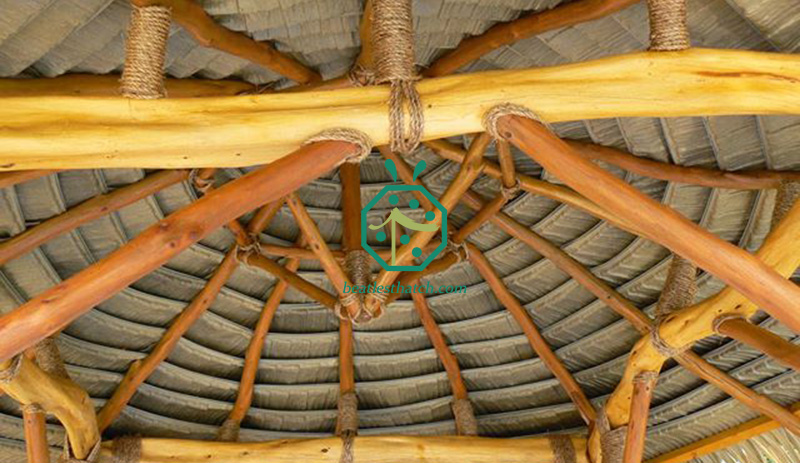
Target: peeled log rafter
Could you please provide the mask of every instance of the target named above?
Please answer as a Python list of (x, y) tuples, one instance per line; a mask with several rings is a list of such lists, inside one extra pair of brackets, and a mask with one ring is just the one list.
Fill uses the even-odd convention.
[(47, 439), (47, 435), (45, 413), (38, 405), (33, 406), (32, 405), (23, 406), (23, 416), (24, 432), (27, 460), (28, 463), (50, 463), (50, 451)]
[(800, 372), (800, 346), (793, 343), (770, 331), (759, 326), (752, 324), (744, 318), (738, 317), (734, 317), (724, 320), (718, 324), (716, 331), (720, 334), (735, 339), (756, 349), (763, 352), (777, 361)]
[[(462, 463), (520, 463), (553, 463), (554, 456), (550, 441), (547, 437), (533, 437), (514, 439), (506, 439), (457, 436), (355, 436), (354, 441), (354, 461), (361, 463), (451, 463), (455, 461)], [(202, 461), (208, 463), (298, 463), (335, 463), (339, 461), (343, 441), (338, 438), (291, 440), (285, 439), (259, 443), (230, 443), (150, 438), (142, 438), (140, 463), (193, 462)], [(585, 438), (569, 436), (576, 451), (575, 463), (587, 463)], [(116, 461), (112, 456), (113, 442), (104, 442), (98, 463), (112, 463)]]
[(202, 5), (192, 0), (131, 0), (132, 4), (140, 7), (155, 6), (165, 6), (171, 9), (173, 19), (184, 27), (195, 39), (202, 46), (217, 49), (257, 64), (300, 83), (314, 82), (320, 79), (320, 75), (306, 67), (292, 58), (278, 51), (270, 44), (257, 41), (241, 33), (230, 30), (216, 23), (205, 11)]
[[(100, 439), (100, 434), (98, 430), (93, 403), (87, 393), (70, 379), (55, 376), (45, 372), (26, 356), (21, 355), (19, 369), (9, 381), (2, 384), (3, 391), (22, 405), (37, 404), (48, 413), (53, 414), (65, 427), (73, 453), (76, 457), (81, 459), (85, 458)], [(11, 365), (13, 361), (7, 360), (0, 363), (0, 371), (6, 371)]]
[(701, 167), (684, 166), (665, 163), (641, 157), (610, 147), (578, 141), (566, 141), (578, 154), (589, 159), (602, 161), (643, 176), (680, 183), (698, 185), (717, 188), (740, 189), (767, 189), (778, 188), (782, 180), (795, 181), (800, 180), (800, 172), (792, 171), (748, 170), (740, 171), (726, 171)]
[(423, 74), (428, 77), (436, 77), (451, 74), (467, 64), (496, 49), (533, 36), (549, 31), (601, 18), (639, 2), (641, 0), (579, 0), (548, 10), (533, 12), (515, 20), (495, 25), (482, 34), (465, 39), (454, 49), (435, 61)]
[(122, 208), (187, 178), (190, 172), (186, 170), (168, 170), (150, 175), (138, 182), (118, 189), (109, 193), (96, 196), (74, 207), (0, 243), (0, 265), (27, 253), (33, 249), (60, 235), (75, 229), (79, 226)]
[(773, 316), (800, 334), (800, 314), (795, 309), (800, 296), (800, 287), (789, 281), (765, 262), (742, 249), (721, 239), (687, 219), (674, 210), (653, 200), (630, 185), (577, 154), (574, 150), (540, 123), (524, 117), (511, 115), (500, 117), (497, 122), (497, 131), (561, 180), (612, 213), (638, 224), (644, 236), (693, 262), (738, 290)]
[[(376, 145), (387, 144), (389, 131), (387, 112), (388, 86), (378, 86), (320, 92), (195, 99), (135, 101), (119, 98), (83, 98), (79, 97), (7, 98), (0, 105), (0, 159), (4, 159), (0, 170), (120, 167), (159, 168), (201, 167), (241, 167), (272, 162), (297, 148), (303, 141), (325, 129), (339, 127), (343, 124), (366, 133)], [(748, 114), (800, 114), (800, 55), (744, 51), (691, 49), (679, 52), (643, 52), (548, 68), (474, 73), (420, 81), (416, 86), (425, 106), (425, 141), (481, 131), (484, 112), (497, 104), (511, 102), (532, 108), (549, 122), (616, 117), (661, 117)]]
[(150, 272), (222, 225), (265, 203), (275, 201), (334, 168), (348, 158), (357, 155), (360, 148), (350, 143), (334, 141), (326, 141), (306, 145), (292, 154), (220, 187), (147, 229), (112, 254), (1, 317), (0, 322), (0, 359), (8, 359), (63, 328), (97, 304), (109, 298), (128, 285)]
[(0, 188), (6, 188), (21, 183), (58, 172), (57, 170), (28, 170), (24, 171), (16, 171), (0, 173)]

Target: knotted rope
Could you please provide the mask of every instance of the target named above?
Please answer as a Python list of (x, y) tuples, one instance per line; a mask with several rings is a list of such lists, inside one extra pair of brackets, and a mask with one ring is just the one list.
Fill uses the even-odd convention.
[(376, 80), (375, 72), (372, 70), (367, 68), (360, 64), (356, 64), (348, 71), (347, 76), (348, 80), (353, 87), (360, 87), (374, 85)]
[(515, 183), (511, 187), (507, 187), (501, 184), (501, 188), (500, 192), (506, 201), (509, 201), (516, 197), (522, 190), (521, 185), (519, 178), (515, 178)]
[(66, 369), (57, 344), (53, 338), (46, 338), (35, 345), (34, 350), (36, 359), (36, 363), (40, 366), (42, 370), (52, 375), (64, 378), (70, 378)]
[(371, 139), (364, 133), (355, 129), (341, 128), (334, 128), (322, 131), (318, 134), (313, 136), (306, 140), (303, 144), (306, 145), (313, 143), (327, 141), (340, 141), (350, 143), (355, 145), (360, 148), (357, 154), (347, 159), (346, 162), (355, 163), (359, 163), (368, 157), (374, 145)]
[(239, 421), (231, 419), (226, 419), (223, 423), (218, 430), (217, 435), (217, 440), (224, 442), (235, 442), (239, 441), (240, 425)]
[(126, 43), (125, 63), (121, 80), (121, 92), (123, 96), (135, 99), (154, 99), (163, 98), (166, 94), (164, 86), (164, 66), (167, 40), (169, 34), (171, 18), (171, 9), (163, 6), (152, 6), (142, 7), (132, 6), (132, 10)]
[(773, 230), (789, 211), (800, 196), (800, 182), (796, 181), (782, 180), (777, 191), (771, 224)]
[(497, 140), (502, 140), (506, 138), (497, 129), (497, 123), (501, 117), (513, 115), (531, 119), (542, 124), (550, 130), (552, 130), (549, 124), (531, 110), (523, 106), (511, 103), (504, 103), (492, 107), (483, 115), (483, 125), (486, 131)]
[(600, 437), (600, 442), (602, 458), (602, 463), (622, 463), (625, 442), (627, 437), (627, 426), (622, 426), (612, 430), (604, 407), (600, 407), (600, 411), (596, 423)]
[[(356, 249), (347, 252), (345, 257), (344, 268), (353, 285), (361, 287), (366, 286), (373, 282), (373, 278), (370, 266), (370, 262), (371, 258), (368, 252), (360, 249)], [(350, 320), (356, 324), (367, 322), (381, 315), (383, 310), (379, 313), (371, 313), (364, 302), (366, 294), (356, 293), (352, 293), (347, 296), (355, 296), (355, 299), (349, 297), (347, 301), (358, 302), (359, 306), (359, 312)], [(339, 302), (344, 305), (347, 305), (343, 299)]]
[(464, 242), (457, 243), (451, 238), (453, 237), (449, 237), (445, 248), (446, 252), (450, 252), (454, 254), (457, 259), (457, 263), (467, 260), (469, 260), (470, 253), (467, 244)]
[(201, 195), (205, 195), (209, 191), (213, 185), (214, 181), (213, 175), (209, 178), (204, 178), (198, 174), (204, 169), (195, 168), (190, 171), (189, 176), (189, 182)]
[(554, 463), (577, 463), (577, 454), (571, 438), (565, 435), (552, 435), (547, 437), (553, 454), (553, 459)]
[[(390, 136), (390, 147), (392, 151), (407, 154), (411, 153), (421, 141), (424, 128), (423, 108), (419, 94), (415, 87), (415, 81), (419, 79), (415, 67), (412, 9), (411, 0), (373, 0), (373, 16), (372, 39), (375, 52), (376, 83), (390, 83), (391, 89), (389, 104)], [(405, 115), (407, 106), (409, 119), (408, 130), (406, 130)]]
[(113, 444), (112, 463), (138, 463), (141, 458), (141, 438), (137, 436), (122, 436), (113, 440)]
[(675, 347), (667, 343), (661, 336), (660, 331), (662, 323), (674, 312), (692, 304), (697, 291), (696, 278), (697, 267), (691, 262), (677, 255), (673, 255), (664, 287), (661, 293), (656, 309), (656, 322), (651, 333), (651, 344), (662, 356), (670, 358), (678, 355), (690, 348), (691, 344)]
[(686, 0), (648, 0), (648, 7), (650, 26), (650, 51), (674, 51), (688, 49), (690, 45), (690, 41), (687, 20)]
[(453, 412), (456, 428), (458, 435), (469, 436), (478, 436), (478, 424), (474, 413), (474, 409), (470, 400), (465, 398), (463, 399), (454, 399), (451, 403), (451, 408)]
[(338, 413), (336, 427), (336, 434), (342, 438), (342, 450), (340, 458), (340, 463), (353, 463), (354, 459), (354, 441), (358, 431), (358, 417), (357, 412), (358, 400), (355, 392), (348, 392), (340, 394), (338, 404)]

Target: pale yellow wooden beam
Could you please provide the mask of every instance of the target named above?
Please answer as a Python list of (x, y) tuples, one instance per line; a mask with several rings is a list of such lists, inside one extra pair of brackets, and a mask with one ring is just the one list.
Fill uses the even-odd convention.
[[(296, 149), (304, 140), (326, 128), (345, 126), (363, 131), (378, 145), (388, 143), (388, 86), (380, 86), (328, 91), (195, 99), (128, 100), (120, 98), (1, 98), (0, 112), (0, 170), (120, 167), (174, 168), (187, 167), (230, 167), (269, 163)], [(615, 117), (698, 116), (741, 114), (800, 114), (800, 55), (730, 50), (693, 49), (679, 52), (638, 53), (555, 67), (458, 75), (421, 81), (417, 86), (424, 104), (426, 141), (484, 130), (480, 119), (488, 108), (505, 101), (530, 107), (549, 122)]]
[[(356, 436), (354, 443), (354, 461), (361, 463), (451, 463), (455, 461), (462, 463), (551, 463), (555, 460), (549, 437), (540, 437), (509, 439), (457, 436)], [(329, 438), (294, 440), (284, 439), (259, 443), (237, 443), (147, 438), (142, 439), (140, 463), (192, 462), (219, 463), (298, 463), (338, 463), (341, 454), (342, 438)], [(576, 454), (575, 463), (587, 463), (585, 452), (585, 438), (570, 435)], [(112, 456), (113, 442), (104, 442), (98, 463), (109, 463), (116, 461)]]

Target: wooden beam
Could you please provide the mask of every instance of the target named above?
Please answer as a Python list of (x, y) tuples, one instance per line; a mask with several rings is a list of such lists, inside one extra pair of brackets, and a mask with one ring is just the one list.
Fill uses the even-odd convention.
[(183, 170), (168, 170), (152, 174), (140, 181), (117, 189), (112, 192), (96, 196), (58, 215), (44, 221), (0, 243), (0, 266), (27, 253), (54, 238), (75, 229), (80, 226), (131, 204), (181, 181), (188, 177), (189, 171)]
[(530, 119), (516, 116), (500, 117), (497, 124), (499, 133), (560, 179), (610, 212), (620, 216), (631, 222), (638, 221), (640, 230), (650, 239), (670, 249), (718, 277), (739, 291), (796, 332), (800, 334), (800, 313), (794, 310), (800, 297), (800, 287), (787, 280), (768, 265), (746, 251), (717, 237), (668, 207), (657, 202), (578, 154), (541, 124)]
[(335, 167), (349, 157), (356, 155), (359, 148), (349, 143), (329, 141), (306, 145), (291, 155), (226, 184), (147, 229), (112, 254), (8, 313), (0, 317), (0, 359), (8, 359), (63, 328), (85, 312), (164, 263), (187, 247), (203, 238), (220, 226), (258, 206), (276, 200)]
[(454, 244), (458, 245), (464, 242), (468, 236), (479, 228), (497, 214), (507, 202), (507, 198), (501, 193), (477, 211), (477, 213), (453, 235), (452, 239)]
[[(468, 392), (463, 380), (457, 359), (450, 349), (445, 338), (431, 312), (423, 293), (412, 293), (412, 297), (417, 312), (424, 328), (447, 374), (455, 400), (456, 399), (468, 399)], [(418, 279), (413, 283), (418, 283)]]
[(501, 140), (496, 140), (496, 147), (501, 175), (500, 176), (502, 186), (505, 188), (513, 188), (517, 183), (516, 171), (513, 157), (510, 145), (508, 142)]
[(451, 74), (467, 64), (496, 49), (545, 32), (586, 22), (601, 18), (639, 2), (639, 0), (579, 0), (548, 10), (532, 12), (513, 21), (496, 24), (482, 34), (462, 40), (457, 47), (436, 60), (424, 72), (425, 77), (437, 77)]
[[(649, 334), (653, 327), (653, 321), (633, 304), (565, 252), (509, 216), (501, 212), (492, 218), (492, 223), (513, 237), (526, 244), (549, 260), (558, 268), (574, 279), (595, 296), (627, 320), (642, 334)], [(772, 400), (753, 391), (721, 370), (715, 367), (693, 352), (688, 351), (675, 358), (682, 366), (707, 382), (719, 388), (752, 409), (775, 419), (789, 428), (796, 427), (800, 428), (800, 420)], [(475, 193), (468, 191), (463, 198), (463, 203), (473, 209), (480, 209), (486, 202)], [(592, 444), (600, 443), (593, 439)]]
[[(341, 302), (346, 298), (345, 288), (354, 286), (351, 281), (334, 257), (315, 223), (297, 195), (293, 193), (287, 197), (287, 203), (293, 214), (299, 228), (309, 243), (310, 247), (317, 255), (325, 273), (330, 280)], [(346, 305), (342, 304), (343, 308), (347, 310), (351, 319), (357, 317), (361, 310), (360, 304), (357, 300)]]
[[(78, 459), (84, 459), (99, 440), (100, 436), (96, 421), (93, 403), (87, 393), (79, 386), (68, 378), (59, 377), (46, 373), (24, 354), (13, 360), (0, 361), (0, 372), (11, 376), (1, 385), (6, 394), (23, 405), (38, 404), (48, 413), (53, 414), (65, 427), (73, 453)], [(15, 362), (20, 362), (17, 368)]]
[[(439, 199), (439, 203), (448, 211), (453, 209), (458, 202), (460, 197), (480, 174), (482, 169), (481, 161), (490, 141), (489, 135), (482, 133), (472, 141), (465, 160), (456, 176), (446, 190)], [(408, 243), (400, 247), (396, 252), (397, 260), (397, 265), (402, 265), (412, 259), (412, 250), (416, 247), (423, 248), (440, 230), (432, 232), (418, 232), (413, 235)], [(391, 286), (396, 279), (400, 272), (395, 270), (388, 270), (382, 269), (375, 280), (375, 286)], [(373, 294), (368, 294), (365, 303), (370, 313), (376, 314), (380, 313), (380, 302)], [(442, 213), (437, 209), (433, 209), (436, 218), (428, 223), (434, 223), (438, 225), (442, 224)]]
[[(361, 238), (361, 176), (360, 163), (345, 163), (340, 167), (339, 174), (342, 191), (342, 207), (343, 223), (342, 246), (345, 252), (362, 251)], [(339, 325), (339, 375), (340, 395), (355, 392), (354, 342), (353, 337), (353, 325), (351, 320), (340, 318)], [(371, 15), (370, 0), (368, 0), (365, 9), (362, 25), (363, 32), (363, 23)], [(365, 52), (364, 43), (364, 37), (362, 37), (362, 56)], [(351, 273), (350, 278), (356, 280)], [(358, 284), (363, 284), (363, 282), (354, 282)]]
[(748, 322), (745, 318), (736, 317), (726, 319), (717, 325), (716, 331), (720, 334), (729, 337), (763, 352), (777, 361), (800, 372), (800, 346), (792, 343), (772, 332)]
[(634, 393), (632, 399), (630, 418), (628, 424), (626, 438), (623, 455), (623, 463), (641, 463), (644, 451), (648, 416), (654, 387), (657, 379), (657, 375), (640, 375), (636, 380), (634, 384)]
[(26, 170), (20, 171), (4, 172), (0, 173), (0, 188), (6, 188), (21, 183), (58, 172), (57, 170)]
[(577, 153), (588, 159), (602, 161), (643, 176), (680, 183), (697, 185), (715, 188), (742, 189), (750, 190), (755, 189), (769, 189), (778, 188), (782, 180), (795, 181), (800, 180), (800, 172), (792, 171), (759, 170), (727, 171), (700, 167), (683, 166), (665, 163), (641, 157), (610, 147), (579, 141), (564, 140)]
[[(120, 96), (120, 75), (113, 75), (68, 74), (53, 78), (19, 79), (0, 79), (0, 97), (29, 97), (33, 98), (51, 96), (78, 96), (95, 97), (102, 96), (113, 97)], [(246, 82), (231, 80), (177, 79), (167, 78), (165, 82), (167, 98), (189, 98), (204, 97), (233, 96), (242, 94), (255, 93), (256, 87)]]
[(469, 260), (487, 283), (499, 301), (512, 315), (524, 333), (534, 351), (558, 380), (568, 395), (575, 404), (585, 422), (591, 426), (596, 418), (596, 412), (593, 406), (581, 389), (578, 383), (549, 346), (537, 328), (530, 314), (507, 288), (500, 277), (480, 250), (476, 246), (468, 245), (469, 251)]
[(270, 44), (256, 41), (244, 34), (230, 30), (218, 24), (205, 11), (202, 5), (192, 0), (131, 0), (132, 4), (141, 7), (152, 6), (156, 5), (169, 7), (172, 11), (172, 18), (189, 32), (200, 45), (210, 48), (214, 48), (252, 62), (301, 83), (307, 83), (320, 80), (319, 74), (309, 69), (294, 59), (285, 54), (278, 51)]
[[(355, 436), (354, 441), (354, 461), (361, 463), (394, 463), (399, 461), (413, 463), (484, 463), (488, 461), (495, 463), (551, 463), (555, 460), (550, 441), (547, 437), (530, 437), (515, 439), (484, 438), (468, 436)], [(340, 458), (343, 442), (339, 437), (314, 439), (284, 439), (258, 443), (228, 443), (151, 438), (142, 438), (140, 463), (161, 463), (169, 461), (203, 461), (207, 463), (225, 463), (234, 461), (238, 463), (295, 463), (300, 461), (310, 463), (336, 463)], [(588, 463), (585, 453), (586, 443), (583, 437), (569, 436), (576, 451), (575, 463)], [(113, 441), (104, 442), (98, 463), (113, 463)]]
[[(630, 223), (610, 213), (590, 200), (569, 188), (531, 177), (517, 172), (516, 176), (519, 181), (522, 190), (530, 193), (544, 196), (574, 207), (596, 217), (607, 221), (622, 229), (635, 234), (640, 234), (636, 227), (635, 223)], [(462, 163), (466, 152), (459, 146), (444, 140), (433, 140), (424, 144), (443, 158), (457, 162)], [(494, 179), (502, 180), (503, 175), (501, 167), (494, 162), (483, 159), (483, 172)]]
[(143, 359), (134, 361), (110, 398), (106, 402), (98, 414), (98, 425), (102, 433), (116, 419), (133, 396), (138, 388), (170, 354), (182, 337), (194, 323), (198, 319), (202, 316), (211, 305), (224, 285), (237, 267), (236, 248), (234, 247), (228, 253), (201, 291), (193, 298), (191, 302), (172, 322), (159, 341), (147, 356)]
[(266, 257), (255, 253), (250, 253), (240, 252), (239, 258), (248, 265), (258, 268), (271, 274), (281, 280), (286, 282), (294, 288), (310, 297), (329, 309), (334, 310), (338, 302), (338, 298), (316, 285), (304, 279), (295, 273)]
[(50, 463), (50, 451), (47, 439), (46, 426), (46, 418), (44, 410), (37, 405), (36, 404), (23, 406), (23, 416), (24, 432), (27, 460), (28, 463)]
[[(646, 461), (645, 463), (684, 463), (732, 446), (751, 438), (781, 428), (780, 423), (767, 417), (759, 417), (729, 429), (688, 445)], [(796, 403), (790, 408), (794, 414), (800, 416), (800, 403)]]
[[(231, 98), (132, 100), (121, 98), (57, 97), (5, 98), (0, 105), (0, 170), (135, 167), (143, 168), (240, 167), (273, 162), (323, 130), (344, 125), (365, 132), (377, 146), (388, 143), (389, 125), (387, 111), (389, 88), (385, 85), (323, 92), (275, 94)], [(482, 131), (482, 116), (493, 105), (509, 102), (533, 108), (549, 122), (616, 117), (662, 117), (749, 114), (800, 114), (800, 55), (744, 51), (692, 49), (679, 52), (644, 52), (555, 67), (475, 73), (420, 81), (416, 86), (425, 106), (425, 141)]]

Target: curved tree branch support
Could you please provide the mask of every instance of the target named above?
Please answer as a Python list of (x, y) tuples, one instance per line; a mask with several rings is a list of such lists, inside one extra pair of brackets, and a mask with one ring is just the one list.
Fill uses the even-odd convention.
[[(387, 114), (388, 85), (321, 92), (276, 94), (229, 98), (175, 99), (132, 101), (121, 98), (54, 97), (3, 99), (0, 109), (3, 130), (0, 139), (1, 170), (121, 167), (158, 168), (202, 167), (237, 167), (274, 162), (318, 132), (342, 125), (341, 110), (348, 109), (347, 126), (364, 132), (377, 145), (387, 144), (389, 129)], [(643, 52), (548, 68), (486, 72), (423, 80), (416, 85), (425, 106), (425, 141), (481, 131), (484, 112), (494, 105), (510, 102), (533, 108), (549, 122), (612, 117), (661, 117), (751, 114), (800, 114), (800, 56), (746, 51), (693, 49), (679, 52)]]
[(7, 360), (0, 362), (0, 373), (9, 373), (9, 369), (15, 369), (14, 362), (19, 361), (18, 371), (2, 384), (4, 392), (23, 405), (37, 404), (47, 412), (53, 414), (65, 427), (73, 453), (78, 458), (85, 458), (100, 439), (93, 403), (87, 393), (69, 378), (58, 377), (44, 371), (25, 355), (20, 355), (17, 360)]
[[(354, 461), (361, 463), (395, 463), (399, 461), (413, 463), (485, 463), (490, 461), (494, 463), (552, 463), (555, 459), (549, 437), (533, 437), (514, 439), (498, 439), (467, 436), (356, 436), (354, 448)], [(338, 438), (328, 438), (297, 440), (278, 440), (260, 443), (227, 443), (170, 439), (144, 438), (141, 442), (141, 452), (140, 463), (163, 463), (169, 461), (202, 461), (208, 463), (261, 463), (268, 461), (272, 463), (333, 463), (339, 461), (343, 442)], [(585, 438), (569, 436), (576, 452), (575, 463), (587, 463)], [(113, 441), (104, 442), (98, 463), (113, 463)]]
[(0, 359), (8, 359), (63, 328), (97, 304), (109, 298), (125, 287), (164, 263), (192, 244), (200, 240), (219, 227), (259, 206), (276, 200), (334, 168), (347, 159), (358, 154), (360, 148), (350, 143), (334, 141), (310, 143), (290, 155), (220, 187), (147, 229), (110, 255), (10, 312), (0, 317), (0, 336), (4, 341), (0, 346)]
[(672, 209), (657, 202), (578, 154), (541, 124), (528, 118), (510, 115), (501, 117), (497, 120), (497, 131), (506, 139), (524, 151), (534, 160), (572, 187), (609, 211), (632, 222), (636, 221), (647, 238), (694, 262), (741, 292), (773, 316), (784, 323), (796, 332), (800, 334), (800, 314), (794, 309), (800, 297), (800, 287), (788, 281), (771, 267), (764, 258), (760, 259), (740, 248), (723, 240), (688, 220)]

